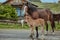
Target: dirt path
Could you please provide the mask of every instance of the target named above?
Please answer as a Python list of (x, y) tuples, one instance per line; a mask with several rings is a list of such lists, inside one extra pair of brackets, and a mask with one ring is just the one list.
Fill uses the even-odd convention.
[[(31, 40), (30, 36), (29, 38), (30, 30), (23, 30), (25, 29), (21, 30), (17, 30), (11, 29), (10, 30), (6, 29), (0, 29), (0, 40)], [(60, 31), (55, 31), (55, 35), (53, 35), (50, 33), (46, 36), (45, 34), (45, 39), (43, 40), (60, 40)], [(41, 36), (41, 32), (39, 32), (39, 39)], [(36, 37), (34, 35), (34, 40), (36, 40)]]

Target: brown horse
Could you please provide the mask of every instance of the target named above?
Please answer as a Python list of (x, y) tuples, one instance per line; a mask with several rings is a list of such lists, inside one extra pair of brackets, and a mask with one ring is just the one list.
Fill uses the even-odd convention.
[(60, 14), (53, 14), (54, 20), (55, 21), (59, 22), (58, 23), (59, 25), (60, 18)]
[(41, 26), (42, 38), (44, 35), (44, 29), (45, 23), (44, 19), (40, 18), (34, 20), (28, 13), (25, 13), (24, 20), (29, 26), (31, 30), (31, 35), (29, 36), (33, 38), (34, 32), (34, 28), (37, 27)]
[[(33, 19), (37, 19), (41, 18), (45, 20), (46, 28), (47, 33), (48, 31), (48, 25), (47, 21), (50, 21), (52, 29), (52, 32), (54, 32), (55, 25), (53, 16), (52, 12), (48, 9), (39, 9), (35, 7), (29, 3), (27, 3), (29, 2), (25, 3), (25, 7), (23, 8), (25, 8), (25, 12), (27, 12)], [(38, 29), (38, 27), (36, 27), (36, 32)]]

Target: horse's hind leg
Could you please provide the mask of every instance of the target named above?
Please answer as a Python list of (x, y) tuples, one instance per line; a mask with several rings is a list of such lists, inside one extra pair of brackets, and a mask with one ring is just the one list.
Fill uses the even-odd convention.
[(35, 27), (36, 31), (36, 37), (37, 39), (39, 35), (38, 34), (38, 27)]
[(53, 16), (51, 16), (50, 23), (51, 21), (52, 32), (54, 32), (55, 24)]
[(47, 21), (45, 21), (46, 29), (46, 33), (44, 34), (48, 34), (48, 25)]
[(54, 24), (55, 23), (51, 22), (52, 31), (54, 34)]
[(51, 25), (52, 29), (52, 33), (54, 34), (55, 24), (53, 16), (50, 20)]

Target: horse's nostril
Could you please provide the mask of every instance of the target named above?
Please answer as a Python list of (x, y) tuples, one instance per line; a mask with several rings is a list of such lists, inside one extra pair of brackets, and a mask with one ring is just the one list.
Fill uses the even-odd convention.
[(28, 22), (23, 22), (26, 23)]

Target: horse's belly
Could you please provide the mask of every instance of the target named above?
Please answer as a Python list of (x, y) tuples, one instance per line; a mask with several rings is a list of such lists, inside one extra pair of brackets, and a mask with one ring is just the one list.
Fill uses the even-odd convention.
[(35, 27), (36, 27), (40, 26), (40, 22), (35, 21), (34, 23), (33, 23)]

